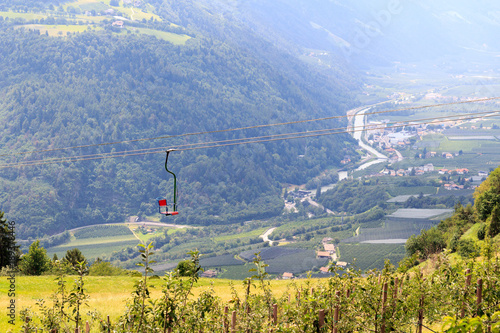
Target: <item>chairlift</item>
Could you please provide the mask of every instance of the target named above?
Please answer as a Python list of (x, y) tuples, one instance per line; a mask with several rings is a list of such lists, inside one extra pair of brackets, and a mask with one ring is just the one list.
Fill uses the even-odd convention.
[(176, 180), (176, 176), (173, 172), (168, 169), (167, 165), (169, 154), (170, 152), (174, 151), (174, 149), (170, 149), (166, 151), (166, 153), (165, 168), (167, 172), (173, 175), (174, 179), (174, 184), (173, 205), (173, 211), (168, 211), (167, 199), (162, 197), (158, 198), (157, 198), (159, 206), (159, 213), (163, 215), (169, 216), (170, 215), (177, 215), (179, 214), (177, 210), (177, 195)]

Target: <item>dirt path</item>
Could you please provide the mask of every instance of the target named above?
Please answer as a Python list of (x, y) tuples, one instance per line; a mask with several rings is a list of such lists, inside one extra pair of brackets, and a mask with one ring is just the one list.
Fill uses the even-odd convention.
[(268, 238), (271, 233), (277, 228), (275, 227), (268, 229), (265, 233), (259, 236), (259, 238), (262, 238), (264, 242), (269, 242), (270, 247), (272, 242), (272, 241), (268, 239), (270, 238)]
[(334, 214), (334, 212), (326, 208), (320, 204), (313, 200), (309, 197), (308, 197), (304, 200), (307, 201), (312, 205), (316, 207), (318, 207), (324, 209), (325, 209), (325, 211), (329, 214)]

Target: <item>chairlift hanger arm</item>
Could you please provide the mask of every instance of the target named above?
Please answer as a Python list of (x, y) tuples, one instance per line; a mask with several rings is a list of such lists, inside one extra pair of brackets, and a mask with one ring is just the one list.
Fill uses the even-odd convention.
[(173, 175), (174, 179), (174, 186), (173, 205), (173, 210), (176, 211), (177, 211), (176, 207), (177, 203), (177, 195), (176, 180), (176, 176), (173, 172), (168, 169), (168, 161), (169, 153), (176, 150), (172, 149), (170, 149), (166, 151), (166, 155), (165, 166), (166, 171), (172, 175)]

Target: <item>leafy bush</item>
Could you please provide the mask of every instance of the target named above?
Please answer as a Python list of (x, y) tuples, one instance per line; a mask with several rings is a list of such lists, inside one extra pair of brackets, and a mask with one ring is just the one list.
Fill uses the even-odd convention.
[(478, 247), (472, 239), (461, 239), (458, 241), (457, 248), (457, 252), (460, 256), (464, 258), (468, 258), (477, 257), (479, 254), (479, 249)]
[(416, 253), (419, 253), (421, 259), (426, 259), (432, 254), (441, 252), (445, 248), (446, 244), (445, 240), (441, 232), (435, 227), (428, 230), (423, 230), (420, 235), (417, 236), (413, 235), (407, 240), (405, 248), (408, 256), (411, 256)]
[(114, 266), (109, 262), (104, 261), (97, 259), (89, 268), (89, 275), (92, 276), (112, 276), (125, 275), (129, 273), (129, 272), (119, 267)]
[(484, 240), (486, 235), (487, 226), (488, 225), (484, 224), (478, 229), (477, 234), (477, 236), (479, 240)]

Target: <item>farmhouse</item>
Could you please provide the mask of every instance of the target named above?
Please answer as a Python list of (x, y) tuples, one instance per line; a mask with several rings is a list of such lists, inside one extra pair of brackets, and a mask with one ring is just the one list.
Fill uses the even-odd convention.
[(331, 255), (329, 252), (325, 251), (318, 251), (317, 254), (317, 258), (320, 259), (324, 258), (329, 259), (330, 259)]
[(310, 192), (302, 190), (298, 190), (296, 191), (292, 191), (287, 194), (290, 195), (293, 197), (299, 198), (303, 198), (311, 194), (310, 193)]
[(116, 21), (112, 23), (112, 26), (120, 28), (123, 28), (124, 26), (124, 22), (122, 21)]
[(282, 276), (282, 279), (292, 279), (294, 278), (293, 273), (288, 272), (284, 272)]
[(347, 262), (339, 261), (336, 263), (337, 268), (338, 267), (344, 268), (347, 267)]
[(483, 171), (479, 171), (478, 174), (478, 176), (483, 177), (487, 177), (488, 175), (488, 173)]
[(335, 253), (335, 245), (333, 244), (324, 244), (324, 249), (325, 251), (330, 253), (331, 254)]
[(341, 160), (341, 164), (345, 165), (346, 164), (350, 163), (351, 161), (351, 159), (349, 158), (343, 158), (345, 159)]
[(210, 270), (210, 269), (208, 270), (203, 272), (200, 276), (203, 277), (213, 278), (217, 276), (218, 272), (214, 270)]
[(320, 269), (320, 273), (322, 274), (326, 274), (329, 273), (329, 269), (326, 265), (325, 267), (321, 267)]
[(431, 163), (424, 165), (423, 170), (425, 172), (430, 172), (434, 171), (434, 167), (432, 163)]

